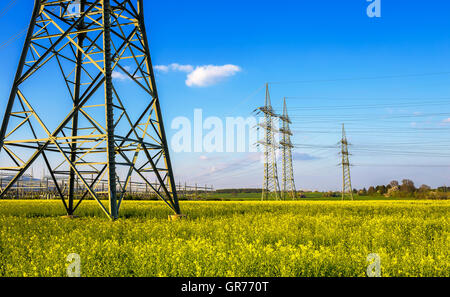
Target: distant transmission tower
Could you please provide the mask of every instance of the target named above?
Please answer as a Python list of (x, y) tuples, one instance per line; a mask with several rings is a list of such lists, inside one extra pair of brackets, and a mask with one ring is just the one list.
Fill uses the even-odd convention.
[(277, 166), (276, 161), (276, 153), (277, 145), (274, 136), (274, 124), (273, 119), (277, 117), (272, 107), (269, 90), (269, 85), (266, 83), (266, 93), (265, 106), (258, 108), (258, 110), (264, 114), (264, 121), (259, 126), (263, 129), (264, 139), (258, 143), (262, 145), (264, 150), (264, 178), (262, 190), (262, 200), (280, 200), (280, 188), (278, 180)]
[(283, 186), (282, 188), (283, 198), (285, 201), (288, 197), (294, 200), (296, 197), (296, 190), (294, 178), (293, 165), (292, 150), (294, 147), (291, 141), (292, 132), (290, 126), (292, 123), (288, 115), (287, 107), (286, 102), (286, 98), (284, 98), (283, 113), (280, 117), (282, 124), (282, 128), (279, 130), (282, 136), (282, 140), (280, 144), (282, 151), (282, 178)]
[(346, 196), (349, 196), (353, 201), (353, 190), (351, 182), (350, 167), (349, 156), (348, 147), (348, 143), (346, 135), (345, 128), (344, 124), (343, 123), (342, 128), (341, 152), (342, 158), (343, 182), (342, 193), (342, 200), (344, 200)]
[[(155, 79), (144, 21), (143, 0), (95, 0), (57, 1), (35, 0), (34, 9), (0, 131), (1, 170), (9, 171), (14, 175), (6, 187), (0, 190), (0, 199), (12, 188), (37, 160), (45, 164), (55, 188), (70, 217), (84, 199), (91, 198), (95, 200), (109, 218), (117, 219), (122, 201), (129, 189), (132, 176), (141, 180), (179, 216), (180, 211)], [(61, 176), (69, 178), (67, 188), (59, 182)], [(76, 184), (77, 179), (83, 187), (82, 191), (77, 191)], [(104, 190), (102, 184), (108, 184)], [(149, 181), (156, 180), (156, 184)]]

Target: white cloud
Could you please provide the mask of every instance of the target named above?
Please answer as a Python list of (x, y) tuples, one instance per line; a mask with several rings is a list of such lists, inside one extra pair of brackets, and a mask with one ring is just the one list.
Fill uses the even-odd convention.
[(319, 160), (320, 158), (306, 153), (302, 153), (294, 152), (293, 155), (293, 159), (296, 161), (308, 161)]
[(444, 123), (450, 123), (450, 118), (446, 118), (448, 119), (445, 119), (441, 122)]
[(158, 65), (154, 66), (155, 70), (166, 73), (171, 72), (182, 72), (187, 73), (186, 85), (190, 87), (205, 87), (213, 85), (218, 83), (228, 77), (234, 76), (234, 75), (242, 70), (239, 66), (229, 64), (221, 66), (214, 65), (210, 65), (200, 66), (195, 67), (191, 65), (184, 65), (176, 63), (173, 63), (169, 65)]
[(125, 80), (129, 79), (129, 76), (126, 75), (121, 72), (117, 71), (113, 71), (112, 74), (112, 78), (115, 79), (121, 80)]
[(189, 73), (193, 71), (194, 69), (195, 68), (191, 65), (182, 65), (174, 63), (170, 65), (170, 68), (174, 71), (186, 72)]
[(155, 68), (153, 69), (164, 72), (168, 72), (169, 71), (169, 67), (165, 65), (156, 65), (152, 67)]
[(210, 86), (216, 84), (226, 78), (232, 76), (241, 71), (241, 68), (238, 66), (229, 64), (229, 65), (218, 66), (212, 65), (203, 66), (199, 66), (192, 72), (187, 75), (186, 85), (190, 87), (205, 87)]
[(177, 63), (173, 63), (169, 65), (158, 65), (154, 66), (154, 69), (157, 70), (164, 72), (174, 71), (179, 72), (185, 72), (189, 73), (193, 71), (194, 71), (194, 67), (191, 65), (182, 65)]

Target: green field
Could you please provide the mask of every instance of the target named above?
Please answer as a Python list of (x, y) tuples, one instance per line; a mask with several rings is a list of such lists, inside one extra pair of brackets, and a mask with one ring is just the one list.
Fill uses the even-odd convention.
[[(261, 193), (212, 193), (214, 194), (203, 195), (199, 195), (200, 199), (207, 200), (233, 201), (261, 201)], [(342, 201), (342, 196), (334, 197), (324, 197), (324, 194), (319, 192), (309, 192), (305, 194), (306, 198), (297, 198), (297, 200), (306, 201)], [(354, 194), (354, 200), (366, 201), (367, 200), (389, 200), (391, 201), (395, 199), (379, 195), (369, 195), (361, 196)], [(403, 200), (410, 200), (410, 198), (406, 198)], [(287, 200), (292, 200), (291, 198)]]
[(67, 219), (59, 217), (65, 213), (59, 201), (5, 201), (0, 202), (0, 276), (66, 276), (66, 256), (74, 252), (81, 256), (81, 276), (238, 276), (242, 277), (277, 276), (299, 277), (314, 276), (365, 276), (368, 264), (367, 257), (370, 253), (379, 253), (383, 276), (450, 276), (449, 239), (449, 219), (450, 201), (356, 201), (352, 202), (330, 201), (268, 202), (185, 202), (181, 204), (184, 213), (190, 215), (188, 220), (169, 222), (166, 217), (171, 213), (162, 202), (144, 202), (126, 201), (121, 212), (122, 218), (114, 223), (109, 221), (94, 202), (88, 201), (79, 209), (79, 219)]

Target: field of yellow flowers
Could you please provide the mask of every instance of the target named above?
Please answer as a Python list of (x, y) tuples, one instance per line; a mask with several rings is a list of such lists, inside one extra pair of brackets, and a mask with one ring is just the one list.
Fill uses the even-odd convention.
[(304, 277), (339, 276), (365, 276), (368, 264), (367, 255), (377, 253), (381, 259), (382, 276), (450, 276), (449, 241), (449, 220), (450, 201), (366, 201), (344, 202), (336, 201), (302, 202), (182, 202), (182, 211), (190, 216), (188, 220), (173, 222), (167, 221), (168, 209), (162, 202), (124, 202), (120, 220), (111, 222), (105, 218), (94, 202), (87, 202), (80, 208), (77, 219), (66, 219), (59, 216), (64, 214), (60, 201), (0, 201), (0, 276), (66, 276), (66, 256), (74, 252), (81, 256), (81, 276), (220, 276), (256, 277), (271, 276)]

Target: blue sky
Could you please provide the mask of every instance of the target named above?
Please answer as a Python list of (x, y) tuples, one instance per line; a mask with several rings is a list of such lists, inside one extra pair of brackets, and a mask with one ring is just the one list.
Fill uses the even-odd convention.
[[(450, 2), (443, 0), (427, 1), (381, 0), (382, 18), (369, 18), (365, 12), (369, 3), (364, 0), (337, 1), (287, 0), (272, 1), (230, 0), (200, 1), (146, 1), (145, 13), (153, 64), (163, 67), (175, 63), (191, 67), (235, 65), (240, 71), (228, 72), (230, 76), (202, 86), (186, 85), (188, 71), (157, 71), (157, 80), (169, 141), (177, 131), (170, 128), (173, 120), (180, 116), (192, 119), (195, 108), (202, 108), (204, 117), (250, 117), (254, 109), (264, 103), (264, 82), (278, 82), (270, 85), (273, 106), (281, 112), (281, 98), (287, 96), (293, 123), (296, 162), (294, 166), (297, 188), (308, 189), (339, 189), (341, 181), (338, 148), (334, 147), (339, 140), (342, 122), (346, 123), (351, 153), (353, 186), (359, 188), (375, 184), (385, 184), (394, 179), (411, 178), (419, 185), (424, 183), (434, 186), (449, 184), (450, 164), (449, 144), (450, 92), (450, 20), (448, 16)], [(176, 153), (172, 154), (177, 181), (213, 185), (217, 187), (260, 187), (263, 177), (262, 165), (252, 153)], [(0, 49), (0, 109), (4, 110), (23, 41), (23, 37)], [(0, 45), (27, 26), (32, 8), (32, 1), (19, 0), (0, 20)], [(0, 10), (10, 1), (2, 0)]]

